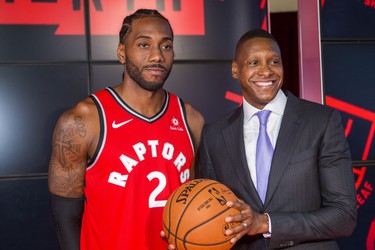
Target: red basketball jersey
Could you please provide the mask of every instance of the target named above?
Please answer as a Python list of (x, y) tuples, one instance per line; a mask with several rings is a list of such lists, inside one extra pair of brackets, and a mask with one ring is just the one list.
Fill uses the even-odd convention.
[(194, 156), (194, 148), (191, 135), (188, 129), (182, 101), (176, 96), (166, 91), (166, 100), (160, 112), (151, 118), (147, 118), (136, 112), (125, 103), (111, 87), (90, 96), (98, 106), (101, 126), (100, 139), (95, 156), (87, 167), (85, 181), (85, 205), (82, 223), (81, 240), (81, 250), (140, 250), (144, 249), (163, 250), (167, 249), (167, 243), (159, 237), (162, 229), (162, 214), (166, 201), (171, 193), (178, 187), (190, 179), (190, 169)]

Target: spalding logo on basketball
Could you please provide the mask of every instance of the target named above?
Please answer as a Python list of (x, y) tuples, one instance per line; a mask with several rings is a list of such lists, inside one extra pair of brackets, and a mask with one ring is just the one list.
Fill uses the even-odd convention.
[(173, 192), (166, 203), (163, 213), (163, 227), (168, 242), (176, 246), (178, 250), (227, 250), (234, 246), (229, 242), (233, 236), (226, 236), (225, 231), (238, 225), (241, 223), (228, 223), (224, 221), (226, 217), (231, 215), (240, 214), (239, 210), (226, 206), (226, 201), (236, 201), (237, 197), (228, 187), (216, 181), (207, 179), (195, 179), (182, 185)]

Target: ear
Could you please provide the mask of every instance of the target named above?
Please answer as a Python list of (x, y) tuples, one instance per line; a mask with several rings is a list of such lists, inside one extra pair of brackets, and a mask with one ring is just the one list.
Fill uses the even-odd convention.
[(232, 60), (232, 76), (234, 79), (238, 79), (238, 65), (236, 61), (234, 60)]
[(121, 64), (125, 64), (125, 45), (123, 43), (119, 43), (118, 45), (117, 52), (117, 57)]

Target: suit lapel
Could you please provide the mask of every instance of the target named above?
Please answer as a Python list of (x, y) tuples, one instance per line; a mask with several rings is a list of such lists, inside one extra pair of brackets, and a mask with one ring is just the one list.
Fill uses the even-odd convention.
[(303, 109), (299, 103), (299, 99), (290, 93), (287, 93), (288, 97), (287, 102), (280, 129), (275, 149), (271, 167), (265, 204), (266, 207), (273, 195), (283, 175), (295, 148), (295, 144), (301, 132), (302, 124), (304, 120), (304, 116)]
[[(228, 154), (233, 167), (240, 185), (242, 186), (241, 190), (245, 191), (247, 193), (246, 198), (249, 199), (249, 198), (253, 200), (251, 204), (261, 204), (261, 202), (254, 185), (251, 179), (250, 172), (247, 163), (243, 135), (243, 110), (242, 106), (238, 108), (228, 120), (228, 123), (226, 127), (224, 127), (222, 131), (226, 148), (228, 150), (229, 154)], [(245, 199), (245, 197), (238, 197), (242, 199)]]

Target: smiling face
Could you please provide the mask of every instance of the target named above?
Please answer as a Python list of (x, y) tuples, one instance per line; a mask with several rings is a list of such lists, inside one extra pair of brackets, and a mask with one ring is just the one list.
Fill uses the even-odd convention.
[(246, 41), (237, 49), (236, 56), (232, 63), (232, 74), (233, 78), (238, 79), (245, 99), (249, 103), (253, 106), (259, 109), (263, 109), (268, 103), (274, 99), (283, 82), (283, 69), (280, 50), (278, 45), (272, 40), (268, 38), (260, 38), (256, 37)]
[(133, 21), (131, 28), (124, 42), (119, 44), (118, 52), (118, 56), (121, 62), (125, 64), (125, 68), (124, 81), (136, 83), (138, 85), (142, 88), (149, 91), (156, 91), (162, 88), (166, 79), (168, 78), (172, 67), (174, 58), (173, 43), (173, 36), (172, 31), (167, 21), (157, 17), (144, 17)]

